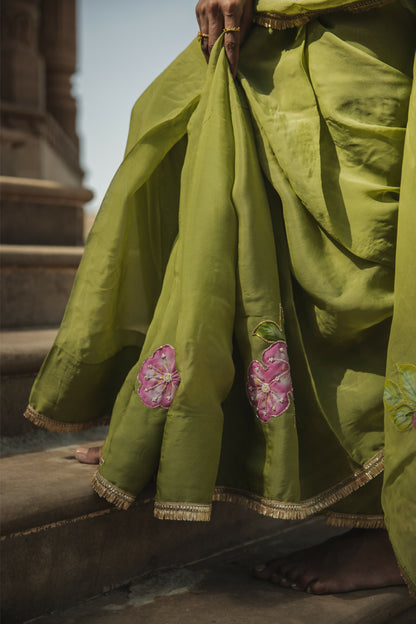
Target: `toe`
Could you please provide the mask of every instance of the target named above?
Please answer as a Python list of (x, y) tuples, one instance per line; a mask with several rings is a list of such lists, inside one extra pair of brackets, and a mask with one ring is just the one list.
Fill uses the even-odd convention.
[(270, 580), (273, 584), (279, 585), (283, 587), (290, 587), (291, 584), (289, 580), (283, 576), (284, 575), (278, 572), (276, 572), (271, 575)]
[(75, 451), (75, 456), (78, 461), (82, 463), (85, 463), (87, 459), (88, 455), (88, 449), (86, 448), (81, 448), (83, 447), (79, 448)]
[(297, 586), (296, 587), (292, 587), (301, 591), (305, 591), (310, 585), (310, 584), (316, 580), (316, 576), (312, 574), (304, 573), (300, 573), (296, 578), (292, 580), (292, 583)]
[(265, 578), (265, 574), (267, 567), (265, 564), (257, 564), (253, 569), (253, 575), (258, 578)]
[(101, 453), (101, 447), (97, 447), (85, 448), (81, 447), (76, 450), (75, 454), (75, 458), (81, 463), (90, 464), (98, 464), (100, 459)]
[(266, 564), (260, 564), (254, 567), (253, 572), (254, 576), (257, 578), (269, 580), (276, 571), (278, 571), (281, 564), (281, 559), (271, 561)]
[(280, 586), (284, 587), (285, 588), (289, 588), (291, 587), (293, 583), (287, 577), (283, 576), (284, 577), (280, 577)]
[(328, 593), (328, 591), (326, 586), (322, 581), (318, 580), (313, 581), (307, 585), (306, 590), (310, 593), (318, 595)]
[(296, 567), (289, 570), (283, 570), (283, 575), (290, 583), (291, 588), (299, 591), (303, 591), (308, 584), (316, 578), (312, 575), (307, 575), (304, 570), (298, 567)]

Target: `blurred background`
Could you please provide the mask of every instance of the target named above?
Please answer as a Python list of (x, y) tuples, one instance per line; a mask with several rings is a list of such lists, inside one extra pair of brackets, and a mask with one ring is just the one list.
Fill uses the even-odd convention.
[(1, 0), (1, 83), (0, 178), (1, 213), (0, 228), (0, 270), (1, 274), (0, 327), (1, 394), (0, 399), (2, 439), (34, 432), (31, 424), (22, 417), (33, 381), (45, 356), (52, 344), (63, 315), (84, 248), (84, 242), (108, 186), (123, 157), (127, 137), (131, 108), (136, 100), (152, 81), (197, 36), (198, 28), (195, 16), (195, 0)]
[(78, 115), (77, 126), (80, 139), (80, 162), (85, 172), (84, 185), (93, 191), (95, 198), (86, 204), (87, 214), (92, 215), (96, 213), (108, 185), (121, 161), (126, 141), (131, 108), (138, 97), (152, 81), (190, 42), (197, 34), (198, 28), (195, 16), (196, 0), (101, 0), (77, 0), (77, 27), (78, 47), (77, 72), (73, 78), (73, 92), (78, 101)]

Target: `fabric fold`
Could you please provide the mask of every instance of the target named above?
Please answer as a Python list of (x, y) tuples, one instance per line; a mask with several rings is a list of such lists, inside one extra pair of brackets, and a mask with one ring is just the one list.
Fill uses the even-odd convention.
[(395, 0), (332, 0), (328, 1), (318, 0), (304, 0), (300, 2), (289, 0), (257, 0), (255, 7), (254, 22), (264, 27), (279, 30), (283, 30), (300, 26), (307, 23), (311, 20), (337, 12), (355, 13), (359, 13), (371, 10), (375, 8), (385, 6)]
[[(111, 414), (110, 428), (92, 487), (119, 508), (126, 509), (146, 485), (156, 477), (155, 516), (165, 519), (208, 521), (213, 500), (240, 502), (270, 517), (301, 518), (324, 512), (342, 525), (380, 527), (383, 509), (392, 543), (410, 588), (415, 586), (414, 483), (416, 431), (410, 416), (415, 404), (414, 291), (414, 105), (412, 66), (415, 52), (415, 22), (400, 2), (392, 2), (359, 15), (341, 10), (281, 32), (254, 25), (242, 47), (237, 81), (232, 79), (220, 38), (207, 68), (196, 40), (148, 89), (134, 107), (125, 157), (109, 189), (91, 233), (60, 331), (32, 391), (27, 417), (42, 426), (65, 430), (84, 428)], [(257, 8), (297, 15), (329, 8), (353, 8), (354, 2), (260, 2)]]

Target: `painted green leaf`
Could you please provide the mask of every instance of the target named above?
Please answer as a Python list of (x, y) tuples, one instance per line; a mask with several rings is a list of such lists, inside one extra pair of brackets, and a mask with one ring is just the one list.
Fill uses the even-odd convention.
[(268, 343), (273, 343), (279, 340), (284, 339), (284, 335), (282, 330), (276, 322), (272, 321), (263, 321), (253, 330), (253, 334), (259, 337)]
[(414, 412), (408, 405), (402, 405), (397, 408), (390, 414), (394, 424), (400, 431), (405, 431), (411, 428), (413, 424)]
[(396, 408), (404, 402), (404, 398), (400, 389), (398, 385), (392, 381), (388, 380), (385, 382), (384, 393), (384, 402), (387, 409), (392, 410)]
[(398, 368), (400, 376), (400, 385), (403, 391), (403, 393), (406, 399), (416, 406), (416, 366), (409, 364), (404, 364), (402, 365), (398, 365), (397, 369)]

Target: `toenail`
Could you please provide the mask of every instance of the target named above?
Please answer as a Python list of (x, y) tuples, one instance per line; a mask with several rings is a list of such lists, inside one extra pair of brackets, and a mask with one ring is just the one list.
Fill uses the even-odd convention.
[(306, 591), (311, 594), (312, 592), (312, 590), (309, 586), (308, 588), (307, 586)]
[(297, 590), (299, 589), (298, 585), (294, 583), (292, 585), (291, 583), (291, 588)]
[(260, 565), (255, 566), (254, 570), (257, 572), (261, 573), (262, 572), (266, 569), (266, 565), (262, 564), (258, 564)]

